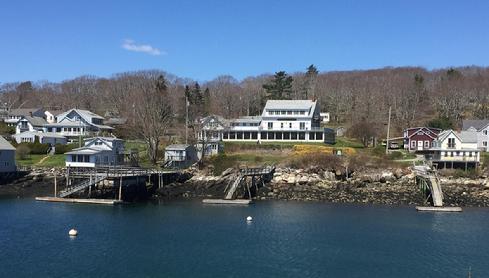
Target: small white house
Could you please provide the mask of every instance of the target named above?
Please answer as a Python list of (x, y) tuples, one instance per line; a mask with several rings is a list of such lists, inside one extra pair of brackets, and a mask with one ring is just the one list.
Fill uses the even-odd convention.
[(79, 148), (74, 149), (71, 151), (66, 153), (66, 167), (87, 167), (110, 166), (120, 165), (124, 164), (124, 143), (121, 139), (110, 137), (95, 137), (93, 138), (88, 138), (84, 140), (84, 146)]
[(320, 113), (321, 122), (325, 123), (329, 123), (330, 121), (330, 113), (328, 112), (322, 112), (324, 113)]
[(177, 168), (185, 168), (189, 167), (198, 161), (197, 152), (193, 145), (185, 144), (173, 144), (165, 147), (165, 162), (164, 167)]
[(67, 144), (67, 138), (61, 135), (55, 133), (49, 132), (27, 131), (21, 133), (12, 135), (13, 138), (18, 144), (23, 143), (31, 143), (35, 142), (37, 138), (40, 143), (45, 144), (49, 144), (53, 146), (57, 144), (61, 144), (63, 145)]
[(6, 139), (1, 136), (0, 137), (0, 173), (7, 173), (14, 172), (16, 171), (15, 156), (15, 150), (16, 150)]
[(456, 132), (452, 130), (445, 130), (438, 134), (437, 139), (433, 141), (433, 147), (431, 148), (432, 156), (432, 162), (438, 166), (438, 168), (463, 168), (474, 167), (478, 165), (480, 161), (480, 151), (477, 147), (477, 136), (476, 132), (468, 131)]

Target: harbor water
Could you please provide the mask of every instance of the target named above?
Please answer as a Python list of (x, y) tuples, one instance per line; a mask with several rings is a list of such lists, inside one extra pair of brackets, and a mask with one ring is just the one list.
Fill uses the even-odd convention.
[[(412, 207), (403, 207), (295, 202), (264, 201), (248, 206), (232, 206), (204, 205), (197, 201), (149, 203), (114, 206), (35, 202), (30, 199), (0, 199), (0, 277), (467, 277), (470, 269), (472, 277), (489, 277), (489, 209), (466, 209), (461, 213), (419, 213)], [(72, 228), (78, 229), (78, 236), (70, 237), (67, 232)], [(252, 216), (254, 221), (246, 221), (247, 216)]]

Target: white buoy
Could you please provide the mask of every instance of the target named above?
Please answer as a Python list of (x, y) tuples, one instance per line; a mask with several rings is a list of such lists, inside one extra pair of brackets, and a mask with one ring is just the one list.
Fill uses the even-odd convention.
[(250, 216), (248, 216), (246, 219), (246, 221), (250, 222), (254, 219)]
[(69, 236), (77, 236), (78, 233), (76, 229), (71, 229), (69, 232)]

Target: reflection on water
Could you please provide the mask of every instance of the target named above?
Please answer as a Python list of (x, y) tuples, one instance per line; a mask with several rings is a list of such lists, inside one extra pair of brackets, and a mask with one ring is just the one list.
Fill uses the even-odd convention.
[[(111, 207), (90, 205), (39, 203), (29, 200), (1, 200), (0, 205), (0, 268), (4, 277), (156, 277), (414, 277), (466, 277), (468, 269), (472, 268), (473, 277), (489, 277), (489, 241), (485, 240), (489, 227), (489, 211), (484, 209), (467, 209), (462, 213), (418, 213), (411, 207), (365, 206), (292, 202), (262, 202), (249, 206), (209, 206), (196, 202), (150, 203)], [(79, 231), (78, 237), (70, 238), (67, 233), (73, 227)], [(246, 221), (247, 216), (253, 216), (253, 222)]]

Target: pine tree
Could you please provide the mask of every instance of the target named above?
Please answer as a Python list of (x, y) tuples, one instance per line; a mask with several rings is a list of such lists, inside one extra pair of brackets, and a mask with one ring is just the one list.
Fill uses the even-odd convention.
[(285, 99), (292, 99), (292, 86), (293, 78), (287, 75), (286, 71), (280, 71), (275, 73), (274, 78), (270, 83), (262, 85), (266, 92), (266, 99), (274, 99), (278, 100)]
[(317, 77), (319, 72), (318, 71), (316, 67), (312, 64), (307, 68), (307, 71), (305, 75), (305, 83), (304, 85), (302, 99), (308, 99), (311, 95), (314, 99), (316, 97), (315, 90)]
[(203, 110), (204, 112), (204, 116), (208, 116), (210, 113), (211, 107), (211, 99), (209, 87), (204, 90), (203, 99), (203, 104), (204, 108)]

